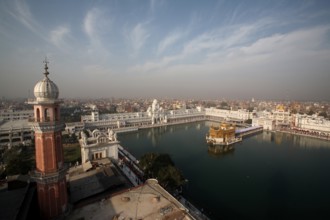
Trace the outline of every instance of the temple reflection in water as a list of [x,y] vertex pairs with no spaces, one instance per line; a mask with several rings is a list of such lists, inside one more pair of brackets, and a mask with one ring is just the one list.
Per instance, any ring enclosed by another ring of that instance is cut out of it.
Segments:
[[224,155],[231,154],[233,153],[235,149],[233,145],[209,145],[208,148],[208,153],[211,155],[217,155],[215,156]]
[[282,132],[266,131],[262,131],[264,132],[260,135],[259,135],[252,137],[258,141],[258,142],[262,142],[266,141],[274,143],[279,146],[283,144],[283,142],[287,143],[288,142],[293,144],[291,146],[303,148],[330,148],[329,141],[311,137],[294,134],[286,133]]

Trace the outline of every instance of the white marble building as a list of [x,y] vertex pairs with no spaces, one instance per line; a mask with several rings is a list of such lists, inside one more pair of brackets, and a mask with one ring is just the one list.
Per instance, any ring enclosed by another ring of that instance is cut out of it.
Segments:
[[82,164],[96,159],[107,158],[111,158],[117,160],[118,158],[118,147],[120,142],[117,140],[117,136],[116,133],[109,129],[107,133],[102,132],[96,129],[94,131],[90,132],[89,133],[90,137],[89,137],[83,132],[81,132],[81,139],[78,141],[80,142],[81,150]]
[[255,117],[253,117],[252,122],[252,126],[262,126],[266,130],[274,130],[283,126],[287,127],[291,126],[292,122],[292,116],[291,116],[289,111],[285,111],[284,106],[280,105],[278,105],[274,110],[270,112],[266,111],[261,111],[256,113]]
[[[170,122],[174,122],[188,118],[201,117],[205,117],[205,112],[203,108],[199,107],[195,109],[182,109],[166,111],[159,105],[157,100],[155,99],[150,107],[149,106],[146,112],[123,113],[107,114],[98,114],[98,111],[96,107],[93,107],[90,115],[85,115],[81,116],[81,124],[85,129],[102,128],[108,128],[117,129],[117,128],[133,126],[138,127],[147,125],[164,124]],[[66,129],[70,131],[75,131],[80,130],[75,126],[78,124],[74,124],[70,123]]]
[[151,124],[166,123],[167,123],[167,117],[163,108],[159,106],[158,101],[155,99],[154,98],[152,105],[148,108],[147,113],[150,118],[151,116]]
[[330,134],[330,120],[326,120],[325,118],[320,116],[314,115],[311,116],[307,115],[296,114],[295,116],[294,114],[294,127],[299,129],[312,131],[323,132],[327,134]]
[[252,119],[252,126],[263,126],[263,129],[266,130],[271,130],[275,129],[275,126],[276,124],[274,119],[266,117],[256,117]]
[[[252,126],[262,126],[266,130],[273,130],[285,127],[286,128],[297,128],[314,131],[326,132],[330,133],[330,122],[321,117],[302,115],[291,115],[290,111],[286,111],[283,105],[279,105],[272,111],[250,112],[244,108],[236,111],[212,108],[206,108],[198,107],[194,109],[165,110],[161,108],[155,99],[146,112],[127,113],[105,114],[100,115],[96,113],[97,109],[95,107],[91,115],[82,116],[83,121],[79,128],[90,129],[100,128],[105,129],[111,128],[115,129],[123,127],[136,127],[170,123],[182,123],[195,120],[220,120],[240,123],[252,118]],[[74,124],[73,127],[78,128]]]
[[292,122],[292,118],[290,112],[291,111],[285,111],[285,109],[283,105],[278,105],[274,111],[272,111],[272,116],[275,121],[276,126],[290,126],[291,122]]
[[241,121],[245,121],[249,119],[252,119],[253,115],[253,113],[245,109],[240,109],[236,111],[234,110],[230,110],[211,108],[206,108],[205,111],[205,115],[210,116],[219,117],[224,119],[225,120],[230,121],[234,120]]

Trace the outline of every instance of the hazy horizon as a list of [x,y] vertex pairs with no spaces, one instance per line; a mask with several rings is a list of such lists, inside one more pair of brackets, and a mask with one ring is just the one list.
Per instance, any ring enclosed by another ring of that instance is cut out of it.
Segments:
[[231,99],[248,100],[253,97],[258,100],[291,100],[330,101],[330,1],[325,0],[305,1],[294,0],[288,1],[169,1],[162,0],[136,1],[81,1],[77,2],[57,1],[46,1],[2,0],[0,4],[1,19],[0,24],[0,97],[13,98],[24,97],[29,98],[33,97],[33,89],[36,83],[43,78],[43,61],[46,55],[49,61],[49,78],[56,83],[60,91],[60,98],[81,98],[120,97],[135,98],[140,97],[196,99]]

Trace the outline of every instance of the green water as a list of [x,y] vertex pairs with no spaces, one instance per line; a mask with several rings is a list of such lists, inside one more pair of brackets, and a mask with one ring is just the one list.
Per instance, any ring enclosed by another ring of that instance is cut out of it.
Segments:
[[170,154],[176,165],[189,181],[184,190],[184,196],[201,208],[213,219],[330,219],[330,142],[317,139],[280,133],[263,132],[247,138],[240,143],[234,145],[234,150],[224,154],[214,154],[209,151],[205,141],[205,135],[208,131],[210,123],[206,122],[188,124],[149,129],[118,135],[122,145],[137,158],[141,157],[145,152],[157,152]]

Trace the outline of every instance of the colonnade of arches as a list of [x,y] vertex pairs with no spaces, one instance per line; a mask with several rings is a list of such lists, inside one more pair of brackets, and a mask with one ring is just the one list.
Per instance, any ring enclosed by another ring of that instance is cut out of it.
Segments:
[[35,121],[40,122],[54,121],[58,121],[60,117],[60,114],[58,106],[35,106]]

